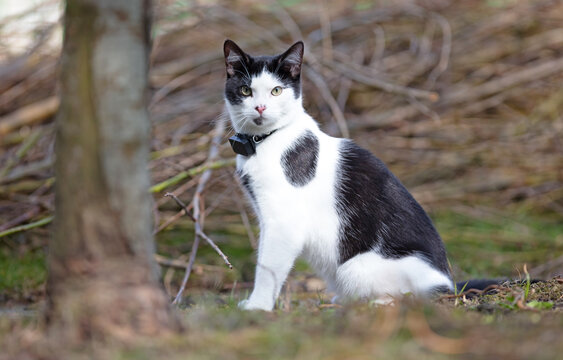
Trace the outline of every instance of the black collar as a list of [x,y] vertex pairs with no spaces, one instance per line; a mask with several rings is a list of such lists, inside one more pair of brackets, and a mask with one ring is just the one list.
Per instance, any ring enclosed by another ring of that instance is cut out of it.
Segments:
[[258,135],[253,135],[236,133],[236,134],[228,139],[234,152],[241,155],[246,156],[251,156],[256,153],[256,145],[275,132],[277,129],[266,134]]

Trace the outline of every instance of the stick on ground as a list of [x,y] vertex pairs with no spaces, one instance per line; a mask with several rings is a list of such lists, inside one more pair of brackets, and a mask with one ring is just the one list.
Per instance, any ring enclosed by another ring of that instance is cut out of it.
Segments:
[[228,258],[220,249],[214,242],[211,238],[210,238],[202,231],[198,222],[195,217],[191,214],[184,203],[175,195],[171,193],[167,193],[163,196],[171,197],[182,207],[185,213],[195,224],[197,234],[206,240],[211,246],[223,259],[227,266],[231,269],[233,268],[232,264],[229,262]]

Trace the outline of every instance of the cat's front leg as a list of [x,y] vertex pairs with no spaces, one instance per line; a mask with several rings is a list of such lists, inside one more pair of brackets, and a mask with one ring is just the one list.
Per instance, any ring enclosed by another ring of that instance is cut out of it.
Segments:
[[296,259],[301,252],[302,248],[301,242],[297,240],[299,235],[289,233],[278,228],[268,227],[260,238],[254,288],[249,298],[240,302],[239,307],[246,310],[261,310],[270,311],[274,308],[275,302],[286,279]]

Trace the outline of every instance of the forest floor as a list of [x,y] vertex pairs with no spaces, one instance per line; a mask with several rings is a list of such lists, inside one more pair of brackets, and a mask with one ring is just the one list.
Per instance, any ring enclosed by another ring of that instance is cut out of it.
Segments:
[[[210,247],[202,243],[177,312],[186,325],[186,333],[162,339],[137,339],[125,345],[98,340],[66,354],[71,358],[87,358],[92,353],[103,359],[206,358],[237,359],[288,358],[325,359],[362,358],[406,359],[473,358],[556,359],[563,351],[563,88],[563,5],[560,1],[452,0],[386,2],[354,1],[331,1],[329,6],[319,8],[319,1],[209,1],[204,4],[157,0],[150,74],[152,96],[149,106],[154,127],[150,167],[153,183],[157,252],[165,290],[173,300],[180,286],[194,240],[194,224],[165,193],[170,191],[192,207],[194,197],[200,197],[201,225],[234,265],[231,271]],[[484,294],[462,292],[421,304],[411,299],[381,308],[369,303],[331,305],[323,284],[302,261],[297,263],[273,313],[239,311],[235,305],[251,291],[258,229],[233,174],[233,155],[226,141],[231,129],[221,130],[223,72],[222,43],[229,36],[252,54],[281,52],[295,40],[305,39],[306,50],[303,82],[306,110],[332,135],[350,137],[385,161],[431,216],[446,246],[455,280],[476,278],[512,279]],[[61,32],[57,22],[38,23],[24,52],[10,49],[8,40],[24,38],[9,24],[25,20],[28,14],[0,20],[0,55],[0,349],[0,359],[57,358],[58,344],[44,342],[40,315],[45,303],[46,255],[54,205],[53,182],[54,115],[57,109],[56,74]],[[48,1],[43,6],[57,6],[58,1]]]
[[[563,319],[562,309],[563,283],[560,278],[545,282],[532,284],[522,283],[505,284],[485,295],[445,297],[426,303],[418,303],[411,299],[406,299],[391,306],[378,306],[368,303],[347,304],[342,306],[330,304],[325,293],[299,290],[284,290],[277,310],[271,313],[240,311],[235,304],[245,295],[238,291],[227,292],[192,290],[179,307],[178,313],[185,326],[185,331],[177,335],[151,339],[136,338],[125,343],[104,339],[96,339],[79,347],[68,349],[43,337],[36,304],[24,311],[3,312],[0,318],[0,332],[3,351],[0,359],[55,359],[59,358],[142,359],[164,358],[169,359],[356,359],[440,359],[461,358],[559,359],[562,351]],[[309,274],[296,274],[289,283],[292,288],[312,282]]]

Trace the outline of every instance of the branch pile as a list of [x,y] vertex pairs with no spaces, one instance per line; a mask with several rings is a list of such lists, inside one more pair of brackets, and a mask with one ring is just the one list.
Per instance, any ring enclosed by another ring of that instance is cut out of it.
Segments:
[[[280,52],[294,41],[304,39],[306,46],[304,77],[305,106],[326,131],[336,136],[349,136],[381,157],[425,206],[435,211],[463,203],[547,213],[552,216],[563,217],[563,28],[563,2],[551,0],[503,2],[437,0],[390,2],[372,5],[368,2],[330,1],[322,8],[319,1],[306,1],[291,5],[271,0],[264,3],[215,1],[190,6],[164,0],[157,2],[150,75],[152,96],[149,107],[153,121],[153,139],[150,165],[154,186],[157,233],[178,220],[184,212],[163,193],[168,192],[190,204],[186,207],[197,216],[196,227],[201,231],[206,218],[214,228],[254,237],[233,173],[233,154],[226,144],[229,128],[213,146],[213,127],[224,120],[222,94],[224,75],[221,46],[225,38],[232,38],[252,54]],[[0,67],[0,235],[48,224],[53,210],[53,176],[54,118],[59,102],[56,90],[57,49],[47,40],[60,35],[55,24],[42,24],[35,32],[35,41],[25,52],[2,57]],[[4,21],[20,21],[18,17]]]

